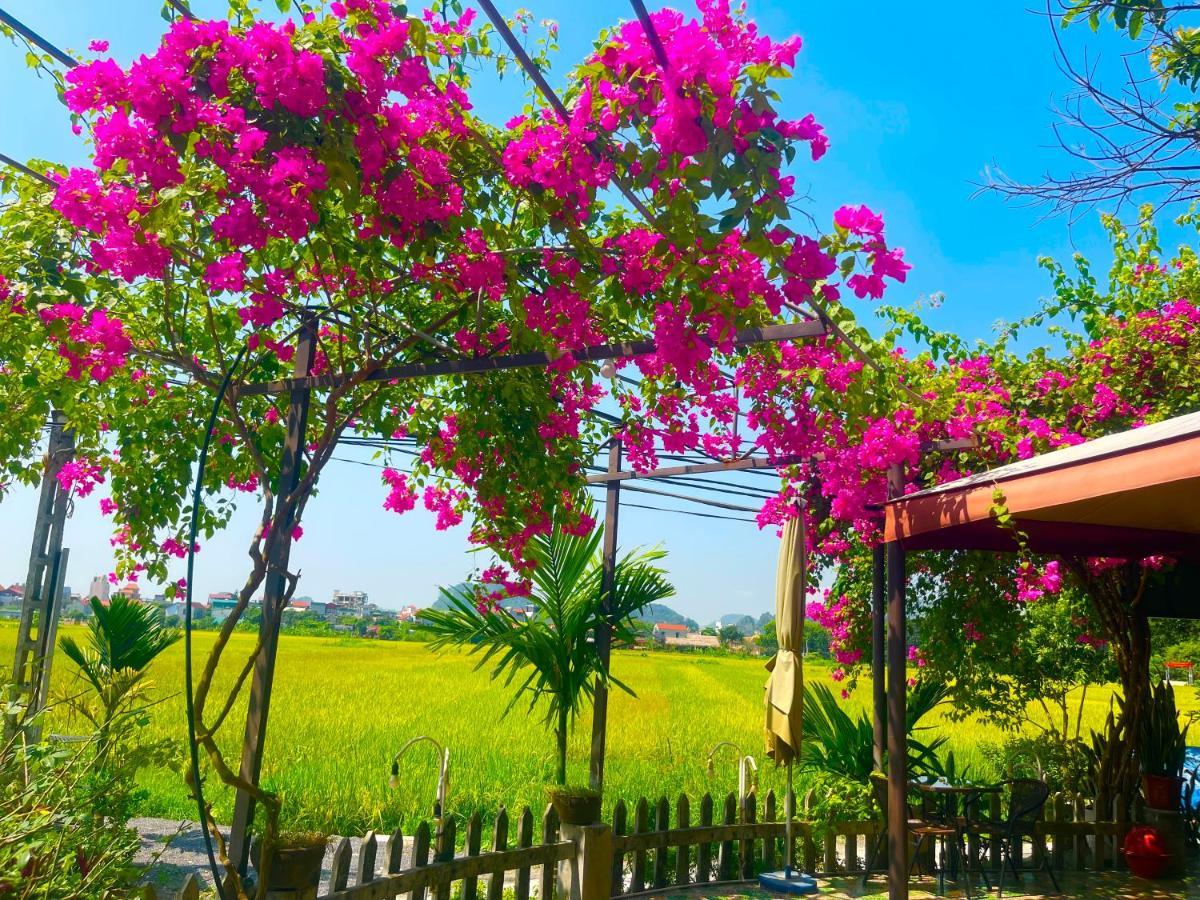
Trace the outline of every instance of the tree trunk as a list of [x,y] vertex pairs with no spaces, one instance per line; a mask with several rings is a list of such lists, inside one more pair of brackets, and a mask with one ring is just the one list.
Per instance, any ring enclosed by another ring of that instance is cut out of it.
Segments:
[[1081,585],[1087,593],[1102,629],[1113,650],[1123,693],[1119,717],[1108,735],[1108,741],[1099,763],[1096,780],[1098,815],[1107,814],[1111,802],[1114,817],[1122,807],[1128,818],[1139,781],[1138,753],[1143,712],[1150,690],[1150,632],[1148,620],[1141,606],[1148,572],[1138,562],[1128,562],[1099,573],[1090,572],[1083,560],[1072,560],[1070,565]]
[[564,707],[559,710],[556,730],[557,752],[557,767],[556,780],[558,785],[565,786],[567,779],[567,757],[568,723],[569,710]]

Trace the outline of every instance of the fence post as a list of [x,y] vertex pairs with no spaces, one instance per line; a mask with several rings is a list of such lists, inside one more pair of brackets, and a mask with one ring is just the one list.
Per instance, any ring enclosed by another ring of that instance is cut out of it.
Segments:
[[[712,869],[712,844],[708,842],[701,842],[698,847],[697,856],[697,883],[705,883],[711,881]],[[700,814],[701,818],[700,823],[702,827],[712,826],[713,822],[714,805],[710,793],[705,793],[701,800]]]
[[[542,840],[542,845],[550,845],[558,842],[559,830],[559,821],[557,813],[552,804],[548,804],[543,815],[542,823],[543,827]],[[543,900],[550,900],[553,896],[556,879],[556,866],[549,863],[543,863],[541,869],[539,897]]]
[[403,855],[404,837],[401,828],[397,827],[389,840],[388,845],[387,874],[394,874],[399,873],[403,867]]
[[[741,876],[744,880],[753,878],[754,871],[754,838],[752,834],[741,842],[740,849],[740,860]],[[756,821],[756,796],[752,793],[743,798],[742,804],[742,820],[743,824],[753,825]]]
[[372,830],[367,833],[360,846],[357,871],[357,884],[364,885],[374,880],[378,844],[376,833]]
[[[818,866],[816,844],[812,831],[812,808],[814,804],[814,791],[810,789],[805,795],[803,803],[804,821],[808,827],[802,830],[804,870],[811,873],[816,871]],[[794,846],[787,848],[785,859],[785,865],[789,864],[788,860],[794,860]],[[791,809],[795,810],[795,798],[793,792]]]
[[[639,893],[645,889],[647,853],[644,848],[640,847],[634,850],[632,877],[630,888],[630,893]],[[633,834],[643,835],[649,831],[648,816],[648,805],[645,798],[640,798],[635,808]]]
[[331,868],[331,890],[337,892],[345,889],[348,885],[350,872],[352,850],[349,838],[343,837],[338,844],[333,852]]
[[[517,847],[523,849],[531,848],[533,841],[533,816],[527,805],[523,810],[518,820],[517,839]],[[516,900],[528,900],[530,891],[530,867],[526,865],[518,868],[515,889]]]
[[[453,861],[456,849],[457,820],[452,817],[447,817],[436,835],[435,861],[441,863]],[[434,890],[434,897],[438,900],[450,900],[450,881],[446,880],[435,885]]]
[[669,822],[669,804],[667,799],[664,795],[659,800],[656,807],[655,826],[655,831],[661,835],[661,841],[655,853],[652,875],[653,887],[662,889],[667,883],[668,856],[667,833],[670,827]]
[[612,895],[613,851],[612,829],[604,824],[577,826],[563,823],[561,827],[562,839],[575,843],[575,855],[559,862],[557,893],[558,900],[606,900]]
[[[480,814],[476,810],[469,819],[466,828],[465,846],[464,850],[467,857],[473,857],[479,855],[481,844],[482,824]],[[463,900],[476,900],[478,893],[478,878],[472,875],[464,878],[462,892]]]
[[[623,799],[619,799],[613,807],[613,836],[624,836],[627,832],[627,807]],[[613,854],[611,881],[618,890],[623,892],[624,884],[624,854],[614,850]]]
[[[765,869],[769,872],[775,870],[776,836],[770,835],[763,840],[763,861]],[[765,799],[763,820],[768,823],[776,821],[776,800],[774,790],[769,790]]]
[[[413,842],[412,861],[412,868],[422,868],[428,865],[429,859],[431,833],[427,822],[423,821],[417,827]],[[411,895],[412,900],[424,900],[427,889],[423,886],[414,890]]]
[[[734,860],[734,840],[723,840],[720,845],[718,856],[719,879],[724,881],[733,879],[736,870]],[[722,825],[733,825],[737,823],[738,815],[738,806],[736,794],[731,791],[726,798]]]
[[[1081,829],[1074,837],[1074,857],[1073,866],[1075,870],[1082,871],[1086,870],[1088,866],[1088,842],[1087,837]],[[1075,793],[1072,804],[1073,820],[1077,823],[1086,823],[1086,818],[1085,798],[1079,793]]]
[[[507,849],[508,833],[508,816],[505,808],[501,807],[498,813],[494,824],[492,848],[493,852],[503,851]],[[502,900],[504,891],[505,871],[492,872],[489,881],[487,895],[488,900]]]
[[[687,885],[690,881],[690,846],[682,843],[677,849],[675,872],[675,884],[680,886]],[[682,793],[677,801],[676,812],[676,828],[685,829],[690,826],[690,811],[688,798]]]

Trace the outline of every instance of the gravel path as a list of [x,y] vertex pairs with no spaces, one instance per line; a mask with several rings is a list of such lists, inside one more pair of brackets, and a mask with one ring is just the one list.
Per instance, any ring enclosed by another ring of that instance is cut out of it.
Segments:
[[[174,891],[181,887],[189,874],[196,872],[210,889],[213,885],[208,865],[203,833],[194,823],[168,819],[140,818],[132,820],[129,825],[137,830],[141,838],[141,848],[136,858],[137,864],[148,867],[146,881],[161,891]],[[328,891],[333,852],[340,838],[332,837],[324,860],[320,894]],[[381,835],[377,840],[376,872],[382,871],[387,858],[389,838]],[[362,838],[351,837],[352,852],[351,873],[356,873]],[[406,869],[411,863],[412,838],[405,838],[403,865]]]

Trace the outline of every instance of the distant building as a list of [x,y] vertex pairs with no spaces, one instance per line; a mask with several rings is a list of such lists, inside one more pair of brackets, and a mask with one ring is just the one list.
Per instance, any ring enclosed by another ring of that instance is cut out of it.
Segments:
[[421,610],[414,605],[410,604],[400,609],[396,614],[396,618],[398,622],[415,622],[420,614]]
[[102,601],[106,601],[110,599],[110,584],[106,576],[98,575],[92,578],[88,591],[87,598],[96,597]]
[[716,635],[693,634],[688,633],[681,636],[666,637],[663,644],[669,648],[690,650],[697,649],[717,649],[721,647],[720,640]]
[[219,622],[224,621],[233,611],[237,605],[238,600],[235,594],[227,592],[210,593],[208,599],[210,612],[213,618]]
[[668,638],[678,638],[688,635],[690,630],[687,625],[681,624],[660,622],[655,624],[652,633],[655,640],[661,643],[665,642]]
[[325,605],[324,615],[329,622],[334,623],[343,616],[351,616],[357,618],[372,616],[378,611],[376,606],[368,602],[368,596],[366,592],[360,591],[345,591],[334,589],[331,600]]
[[[163,608],[164,615],[167,617],[176,617],[183,618],[187,607],[184,599],[179,599],[167,604]],[[209,614],[210,610],[210,604],[206,600],[193,599],[192,604],[192,613],[193,619],[200,618]]]
[[342,608],[358,610],[364,610],[368,604],[368,596],[366,592],[358,591],[342,591],[335,588],[330,602]]
[[19,584],[14,584],[9,587],[4,587],[0,584],[0,606],[20,606],[23,600],[23,587]]
[[116,592],[130,600],[137,601],[141,599],[139,585],[135,582],[129,581]]
[[299,613],[309,612],[311,610],[312,602],[311,598],[305,597],[301,598],[293,598],[284,610],[285,613],[289,611]]

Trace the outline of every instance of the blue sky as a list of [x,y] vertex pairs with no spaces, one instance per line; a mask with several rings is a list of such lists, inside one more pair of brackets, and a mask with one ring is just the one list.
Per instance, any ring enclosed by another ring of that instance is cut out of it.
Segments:
[[[1029,180],[1069,164],[1052,135],[1053,109],[1070,87],[1055,65],[1050,25],[1020,2],[900,4],[868,0],[852,6],[796,0],[750,0],[750,14],[776,38],[798,33],[805,39],[795,78],[780,85],[786,115],[814,113],[831,138],[831,150],[820,163],[796,166],[797,188],[810,194],[816,221],[824,223],[841,203],[864,203],[884,214],[890,244],[904,247],[913,267],[907,283],[890,289],[887,302],[904,306],[940,293],[945,302],[929,316],[936,325],[970,337],[986,335],[996,321],[1028,314],[1050,287],[1036,260],[1045,253],[1064,260],[1077,250],[1106,265],[1106,245],[1094,213],[1073,225],[989,195],[972,198],[989,165]],[[427,604],[436,597],[436,585],[458,582],[473,566],[463,528],[438,534],[423,509],[398,517],[383,510],[377,469],[334,461],[321,479],[322,492],[310,504],[292,563],[303,571],[299,593],[325,598],[333,588],[366,590],[381,605]],[[621,514],[621,545],[664,544],[678,596],[670,604],[700,621],[731,611],[758,613],[771,607],[777,541],[746,522],[717,521],[627,507]],[[163,26],[156,0],[5,0],[3,9],[78,56],[95,37],[110,40],[112,56],[123,63],[154,46]],[[49,85],[27,70],[16,47],[0,46],[0,152],[80,164],[86,157]],[[586,4],[535,0],[524,5],[561,24],[560,72],[586,52],[601,25],[633,14],[624,3]],[[71,556],[68,584],[84,590],[91,576],[111,569],[107,529],[95,506],[98,495],[78,502],[66,534]],[[197,561],[196,593],[237,588],[247,568],[245,544],[255,525],[248,509],[225,534],[204,547]],[[35,492],[17,489],[0,504],[0,584],[24,579]],[[512,78],[501,85],[480,85],[475,104],[499,122],[520,104]],[[1067,44],[1114,58],[1129,46],[1073,28]],[[224,3],[193,0],[199,14],[221,15]]]

